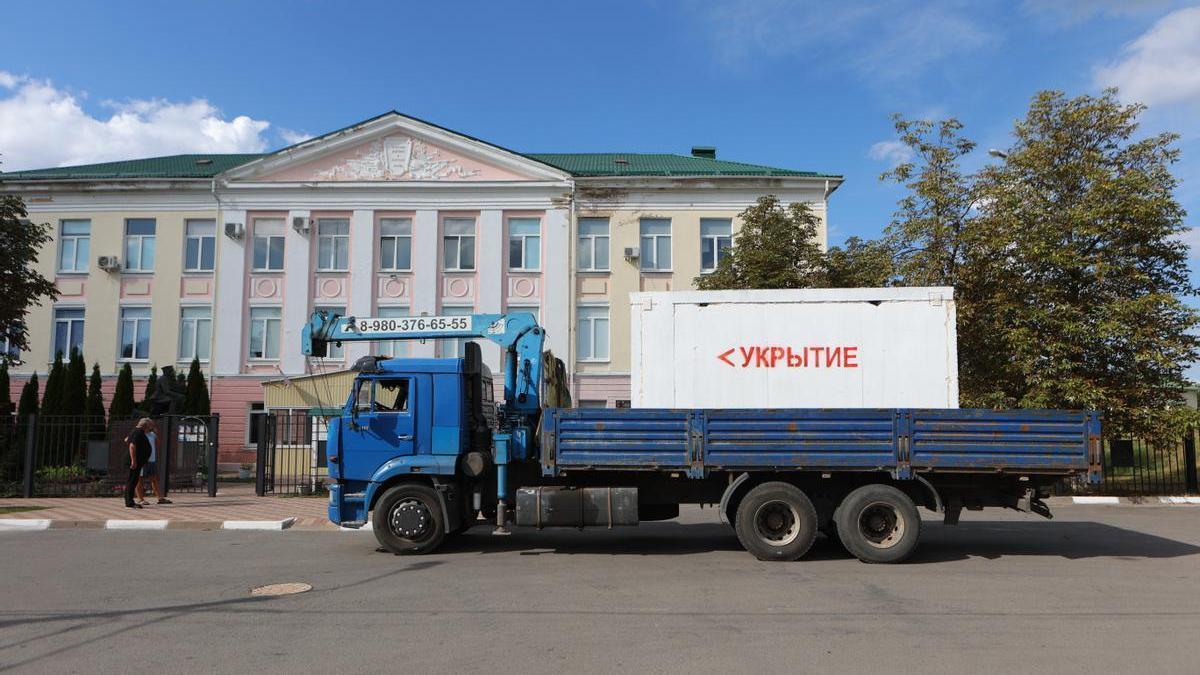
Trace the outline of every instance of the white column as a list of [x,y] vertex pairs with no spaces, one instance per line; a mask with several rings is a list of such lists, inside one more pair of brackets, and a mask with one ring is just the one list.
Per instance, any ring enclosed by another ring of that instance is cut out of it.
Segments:
[[237,375],[244,360],[242,350],[243,309],[245,305],[245,237],[241,240],[232,239],[224,235],[225,223],[240,223],[249,231],[245,210],[235,210],[222,212],[216,228],[218,263],[215,274],[215,286],[213,316],[214,334],[212,356],[212,371],[214,375]]
[[294,218],[302,218],[307,221],[310,216],[309,210],[290,210],[288,214],[284,231],[285,241],[282,313],[282,332],[280,350],[280,368],[285,375],[303,375],[305,371],[305,358],[301,351],[301,330],[310,318],[310,302],[313,292],[312,285],[313,273],[310,265],[311,237],[316,236],[314,228],[307,234],[301,234],[292,227]]
[[[350,224],[349,256],[350,262],[349,296],[346,315],[363,317],[372,315],[375,297],[374,233],[374,214],[372,210],[361,209],[353,211]],[[370,354],[370,342],[352,342],[345,344],[346,362],[352,365],[358,358]]]
[[547,332],[547,347],[553,351],[555,356],[563,361],[569,374],[573,371],[573,360],[570,353],[570,318],[573,313],[569,268],[571,240],[569,211],[561,208],[547,210],[544,224],[545,250],[543,269],[542,322]]
[[[438,234],[438,214],[436,210],[417,210],[415,214],[413,225],[413,248],[412,252],[413,282],[410,291],[410,315],[418,316],[425,312],[430,315],[436,314],[438,294],[438,269],[440,257],[440,246]],[[410,352],[413,357],[433,357],[435,353],[435,342],[430,340],[423,343],[412,341]]]
[[[476,284],[476,311],[482,313],[498,313],[502,312],[504,290],[502,286],[505,243],[502,210],[491,209],[481,211],[478,226],[478,260]],[[500,347],[489,340],[479,340],[484,361],[494,373],[498,373],[500,366]]]

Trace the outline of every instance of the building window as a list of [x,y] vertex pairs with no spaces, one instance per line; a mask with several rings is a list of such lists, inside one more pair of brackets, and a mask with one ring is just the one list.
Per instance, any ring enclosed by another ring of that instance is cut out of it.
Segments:
[[215,222],[211,220],[188,220],[185,225],[186,236],[185,240],[184,271],[189,272],[212,272],[215,264]]
[[[460,358],[463,356],[467,339],[463,338],[438,339],[438,346],[439,356],[447,358]],[[473,312],[473,308],[468,306],[462,307],[443,307],[440,316],[470,316]]]
[[259,443],[261,420],[266,418],[267,413],[263,402],[250,402],[247,414],[247,430],[246,439],[247,445],[255,446]]
[[90,235],[90,220],[63,220],[60,224],[60,239],[59,248],[58,271],[66,273],[76,273],[87,272],[88,266]]
[[61,352],[65,357],[70,355],[72,350],[82,350],[84,335],[84,308],[55,308],[54,313],[54,341],[52,348],[51,356]]
[[272,271],[282,271],[284,264],[284,221],[280,219],[261,219],[254,221],[253,252],[252,269],[257,272]]
[[443,270],[448,271],[469,271],[475,269],[475,220],[471,218],[446,218],[443,225]]
[[207,363],[210,354],[211,342],[212,316],[210,307],[183,307],[181,311],[179,341],[179,361],[190,361],[195,358]]
[[536,218],[512,218],[508,220],[509,238],[509,269],[516,271],[536,271],[540,269],[540,220]]
[[318,271],[346,271],[350,268],[348,262],[349,254],[349,220],[344,218],[320,218],[317,225],[318,235],[318,246],[317,267]]
[[577,359],[581,361],[608,361],[610,357],[609,342],[609,308],[605,306],[579,306],[577,313]]
[[147,360],[149,356],[149,346],[151,330],[151,311],[149,307],[129,307],[120,309],[120,348],[119,359],[124,360]]
[[701,218],[700,223],[701,249],[701,272],[708,272],[715,271],[721,260],[727,256],[732,245],[731,240],[731,219],[721,219]]
[[671,219],[651,218],[643,218],[640,222],[640,266],[642,270],[659,271],[670,271],[672,267],[671,254]]
[[[390,358],[401,358],[406,357],[409,353],[406,340],[389,340],[375,342],[375,350],[378,355],[384,356]],[[387,306],[380,306],[377,311],[378,318],[400,318],[409,316],[409,311],[407,307]]]
[[514,305],[510,304],[507,308],[507,312],[510,313],[524,312],[532,314],[536,322],[541,325],[540,306],[536,305]]
[[578,247],[577,251],[578,267],[579,271],[609,271],[609,220],[605,218],[580,218],[579,225]]
[[250,313],[249,359],[279,359],[279,353],[281,318],[281,311],[279,307],[251,307]]
[[125,270],[133,272],[152,272],[154,268],[156,220],[139,218],[125,220]]
[[0,354],[8,358],[11,363],[20,363],[21,350],[17,346],[15,338],[19,335],[24,326],[23,322],[17,321],[12,324],[6,332],[0,335]]
[[[325,359],[334,360],[339,360],[344,358],[344,347],[331,341],[327,343],[327,351]],[[331,315],[346,316],[346,306],[318,306],[313,308],[316,311],[324,311]]]
[[383,218],[380,222],[380,267],[382,271],[411,271],[412,221],[408,218]]

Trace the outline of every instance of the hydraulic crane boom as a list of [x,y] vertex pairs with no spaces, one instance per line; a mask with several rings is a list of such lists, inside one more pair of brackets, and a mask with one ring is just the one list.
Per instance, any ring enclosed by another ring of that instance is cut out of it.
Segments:
[[530,313],[522,312],[503,314],[477,314],[465,316],[432,316],[385,318],[344,316],[320,310],[313,313],[308,324],[302,329],[302,352],[307,356],[324,357],[329,342],[409,340],[449,338],[482,338],[498,344],[503,349],[504,369],[504,416],[536,417],[541,408],[542,354],[545,333]]

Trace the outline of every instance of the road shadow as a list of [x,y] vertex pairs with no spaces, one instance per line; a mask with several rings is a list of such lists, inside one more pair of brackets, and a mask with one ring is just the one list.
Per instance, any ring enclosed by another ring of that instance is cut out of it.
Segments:
[[[921,542],[909,563],[938,563],[978,557],[989,559],[1013,556],[1034,556],[1079,559],[1110,557],[1130,559],[1172,558],[1200,554],[1200,546],[1155,535],[1096,522],[1053,522],[969,521],[953,527],[927,521],[922,524]],[[523,555],[589,554],[614,555],[682,555],[742,549],[731,527],[718,523],[684,523],[665,521],[624,528],[575,530],[551,528],[541,531],[516,527],[509,536],[494,536],[489,525],[479,525],[462,535],[447,539],[440,552],[517,553]],[[805,560],[831,560],[852,558],[839,543],[820,535]]]

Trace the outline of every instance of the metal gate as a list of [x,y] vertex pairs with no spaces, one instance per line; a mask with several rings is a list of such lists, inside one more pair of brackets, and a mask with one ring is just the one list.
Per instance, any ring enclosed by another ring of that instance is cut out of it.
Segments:
[[1104,495],[1172,495],[1195,494],[1200,491],[1197,481],[1197,446],[1200,441],[1200,429],[1192,429],[1175,444],[1153,445],[1143,440],[1128,438],[1106,440],[1103,458],[1103,482],[1093,490]]
[[257,417],[258,437],[256,471],[256,493],[260,496],[271,494],[320,495],[327,492],[327,460],[325,451],[328,425],[327,418],[307,411],[294,411],[281,413],[267,413]]

